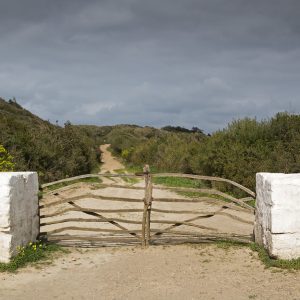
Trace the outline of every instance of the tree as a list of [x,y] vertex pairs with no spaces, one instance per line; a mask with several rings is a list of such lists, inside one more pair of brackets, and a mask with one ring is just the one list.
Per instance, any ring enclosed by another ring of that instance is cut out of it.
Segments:
[[13,158],[1,144],[0,145],[0,172],[12,171],[14,167]]

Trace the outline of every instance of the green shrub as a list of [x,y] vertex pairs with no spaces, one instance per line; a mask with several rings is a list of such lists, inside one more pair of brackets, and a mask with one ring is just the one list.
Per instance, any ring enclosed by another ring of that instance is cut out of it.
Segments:
[[[9,152],[14,158],[14,169],[18,171],[38,171],[40,182],[49,182],[73,176],[89,173],[98,165],[99,159],[99,147],[95,144],[93,139],[87,135],[82,129],[67,122],[64,127],[57,126],[43,120],[24,109],[14,101],[8,103],[0,98],[0,142]],[[11,165],[4,163],[5,169],[11,170]],[[7,161],[4,154],[5,161]]]
[[3,145],[0,144],[0,172],[13,171],[14,167],[13,158],[7,151],[3,146]]

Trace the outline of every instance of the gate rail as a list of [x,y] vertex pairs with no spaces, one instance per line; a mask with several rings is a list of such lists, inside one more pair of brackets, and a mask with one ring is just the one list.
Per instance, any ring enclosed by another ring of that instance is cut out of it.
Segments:
[[[251,236],[218,233],[214,228],[193,223],[197,220],[211,218],[217,215],[225,216],[241,223],[252,224],[250,221],[228,213],[226,210],[230,208],[239,211],[247,211],[254,212],[254,208],[246,202],[254,199],[255,193],[240,184],[224,178],[196,175],[189,174],[163,173],[152,174],[145,168],[143,173],[129,174],[88,174],[65,179],[42,185],[42,188],[47,188],[53,185],[85,178],[100,177],[137,178],[144,179],[145,183],[145,187],[126,186],[118,184],[109,184],[101,183],[97,185],[101,188],[110,187],[127,189],[144,190],[144,199],[120,197],[114,197],[98,195],[91,193],[66,198],[59,196],[59,192],[72,188],[73,184],[47,193],[55,196],[59,199],[52,202],[39,204],[40,210],[58,206],[62,204],[68,204],[69,207],[53,213],[40,213],[41,227],[45,226],[56,225],[71,222],[79,223],[79,225],[59,228],[40,233],[49,240],[65,240],[100,241],[119,242],[134,238],[144,246],[148,246],[152,241],[155,242],[163,235],[173,234],[179,237],[194,238],[201,240],[210,240],[227,239],[245,242],[250,240]],[[180,197],[172,198],[153,198],[153,189],[164,190],[168,190],[178,192],[196,192],[220,196],[230,203],[224,202],[220,209],[212,211],[161,209],[151,207],[154,202],[195,203],[206,201],[212,198],[206,197],[198,197],[190,199]],[[156,177],[176,177],[223,182],[228,183],[247,193],[249,197],[239,199],[216,189],[208,189],[198,188],[153,186],[152,179]],[[110,209],[86,208],[74,203],[78,200],[87,199],[143,203],[143,208]],[[59,234],[60,232],[67,231],[83,231],[109,233],[119,235],[115,237],[100,237]],[[151,212],[180,215],[191,215],[191,217],[185,220],[175,220],[151,219]],[[110,217],[103,216],[106,213],[142,213],[142,220],[132,220],[128,218]],[[93,217],[88,219],[77,217],[68,217],[58,220],[46,220],[49,218],[60,216],[66,213],[77,211]],[[110,223],[119,229],[105,229],[79,226],[82,222],[87,223]],[[209,230],[211,234],[206,234],[190,231],[176,230],[181,226]],[[141,225],[141,230],[132,230],[119,223]],[[155,229],[151,229],[151,224],[165,224],[170,226],[163,229],[159,228]]]

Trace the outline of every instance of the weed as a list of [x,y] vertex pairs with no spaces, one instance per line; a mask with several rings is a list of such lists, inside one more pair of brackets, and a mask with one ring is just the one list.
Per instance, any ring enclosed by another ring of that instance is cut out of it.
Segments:
[[300,270],[300,258],[296,259],[289,260],[279,259],[275,259],[270,257],[265,249],[261,246],[255,243],[251,243],[253,244],[250,244],[250,248],[258,253],[258,256],[267,268],[273,267],[290,270]]
[[254,199],[252,200],[246,202],[246,203],[251,206],[255,208],[256,202],[256,200]]
[[126,177],[122,177],[122,180],[127,183],[130,184],[135,184],[139,182],[139,179],[135,178]]
[[172,177],[154,177],[153,180],[154,183],[172,187],[178,187],[197,188],[202,188],[206,187],[204,183],[202,181],[188,178]]
[[179,191],[177,194],[192,198],[206,197],[209,198],[220,200],[231,203],[232,201],[229,200],[224,197],[223,197],[219,195],[206,193],[200,192],[184,192]]
[[62,252],[66,253],[69,251],[55,244],[47,244],[39,241],[34,243],[30,243],[24,247],[18,247],[18,252],[16,256],[12,258],[12,260],[8,263],[0,263],[0,272],[14,272],[18,269],[24,267],[29,264],[34,264],[40,262],[44,262],[49,259],[53,259],[53,254],[56,252]]
[[245,243],[237,241],[231,241],[225,240],[223,241],[222,240],[215,242],[215,243],[218,248],[221,248],[227,250],[231,247],[246,247],[250,244],[246,243]]

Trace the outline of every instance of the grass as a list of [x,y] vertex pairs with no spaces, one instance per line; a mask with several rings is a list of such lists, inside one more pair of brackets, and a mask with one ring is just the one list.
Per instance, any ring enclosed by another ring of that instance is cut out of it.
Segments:
[[256,200],[254,199],[252,200],[246,202],[246,203],[251,206],[255,208],[256,202]]
[[18,252],[16,256],[12,258],[12,260],[8,263],[0,263],[0,272],[16,272],[20,268],[22,268],[28,265],[37,264],[44,262],[50,263],[54,258],[54,254],[59,252],[66,253],[69,251],[55,244],[47,244],[39,241],[35,243],[30,243],[24,247],[18,247]]
[[[173,177],[155,177],[154,176],[153,181],[155,184],[159,184],[171,187],[197,188],[210,188],[207,184],[200,180],[191,179],[187,178]],[[194,192],[178,191],[177,194],[185,196],[192,198],[204,197],[208,197],[214,199],[221,200],[225,202],[231,203],[232,201],[226,198],[219,195],[200,192]],[[255,207],[255,200],[252,200],[247,202],[247,204],[253,207]],[[234,197],[235,196],[231,193],[226,193],[229,195]]]
[[203,188],[207,187],[202,181],[193,179],[176,177],[154,177],[153,179],[153,183],[158,184],[159,184],[171,187],[177,187],[196,188]]
[[43,189],[44,192],[51,191],[76,183],[82,182],[89,183],[100,183],[103,181],[100,178],[96,177],[91,177],[87,178],[78,179],[70,181],[55,184],[50,186]]
[[296,259],[288,260],[271,258],[266,250],[261,246],[256,243],[251,243],[226,240],[222,240],[218,241],[212,242],[212,244],[217,246],[217,248],[222,248],[220,249],[228,250],[234,247],[238,248],[242,247],[246,247],[250,248],[253,252],[257,252],[258,253],[258,257],[263,264],[264,264],[266,268],[277,268],[278,272],[280,270],[287,270],[291,271],[296,270],[300,270],[300,258]]
[[[176,177],[155,177],[154,176],[153,181],[155,184],[159,184],[171,187],[175,187],[194,188],[208,188],[206,184],[201,181],[193,179]],[[186,196],[191,198],[206,197],[222,200],[226,202],[232,202],[227,199],[221,196],[207,193],[199,192],[194,192],[178,191],[177,193],[180,195]]]
[[[127,183],[131,184],[135,184],[139,182],[139,179],[135,178],[125,177],[121,177],[122,180]],[[121,174],[132,173],[130,172],[126,169],[116,169],[118,170],[114,170],[117,174]]]
[[139,179],[136,178],[122,177],[122,180],[129,184],[135,184],[139,182]]
[[288,260],[271,258],[266,250],[261,246],[256,243],[245,243],[233,241],[218,241],[214,244],[219,248],[221,248],[227,250],[231,248],[232,247],[248,247],[253,251],[258,253],[258,257],[265,266],[267,268],[275,268],[289,270],[300,270],[300,258],[296,259]]
[[217,247],[223,249],[227,250],[232,247],[248,247],[249,245],[249,243],[245,243],[237,241],[233,241],[225,240],[224,241],[220,240],[221,241],[216,241],[215,243]]
[[225,202],[231,203],[233,201],[231,201],[226,198],[219,195],[206,193],[200,192],[183,192],[179,191],[178,194],[181,195],[192,198],[206,197],[214,199],[221,200]]
[[275,259],[270,257],[265,249],[261,246],[255,243],[251,243],[250,246],[251,250],[252,250],[258,253],[258,256],[267,268],[273,267],[282,269],[291,270],[300,270],[300,258],[296,259],[289,260],[279,259]]

